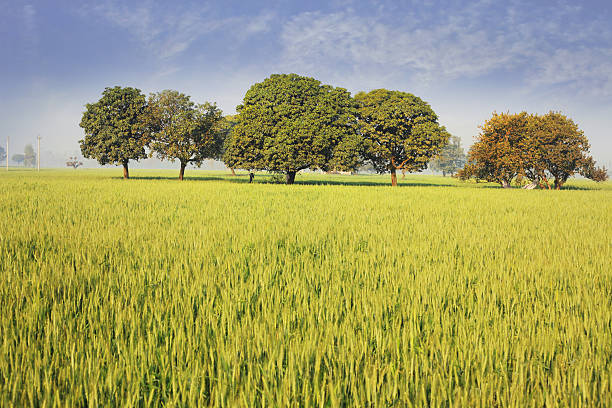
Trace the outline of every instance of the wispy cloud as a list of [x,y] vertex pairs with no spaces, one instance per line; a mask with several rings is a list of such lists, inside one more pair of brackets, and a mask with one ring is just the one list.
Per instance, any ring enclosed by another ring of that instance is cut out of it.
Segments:
[[31,55],[35,55],[38,49],[39,37],[36,20],[36,10],[34,6],[30,4],[23,5],[22,11],[24,36],[25,52]]
[[401,18],[382,14],[367,16],[349,10],[328,14],[317,12],[304,13],[294,17],[284,25],[281,38],[283,49],[283,64],[289,69],[313,69],[334,71],[339,66],[408,76],[421,82],[483,77],[492,73],[519,79],[526,86],[561,86],[573,92],[584,92],[607,98],[612,96],[612,27],[604,20],[577,18],[583,12],[579,7],[559,4],[554,7],[526,4],[516,1],[500,6],[499,2],[481,1],[464,6],[443,8],[414,7]]
[[237,41],[241,41],[249,36],[268,31],[273,15],[268,13],[254,16],[242,17],[215,18],[210,15],[210,8],[204,4],[200,4],[188,6],[172,5],[170,9],[166,9],[163,4],[148,1],[144,1],[137,5],[130,5],[114,0],[106,0],[82,7],[82,12],[87,15],[98,15],[113,24],[126,30],[153,54],[163,60],[171,59],[185,52],[192,44],[205,35],[222,30],[230,33]]

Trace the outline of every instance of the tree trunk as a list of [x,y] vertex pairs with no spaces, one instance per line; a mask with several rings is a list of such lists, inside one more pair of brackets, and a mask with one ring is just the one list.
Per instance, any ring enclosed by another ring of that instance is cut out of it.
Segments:
[[296,173],[295,171],[288,171],[286,174],[286,184],[289,185],[294,184]]
[[236,174],[234,168],[230,168],[232,175],[232,176],[236,176]]
[[252,183],[254,178],[254,173],[250,172],[249,173],[249,183]]
[[187,163],[181,161],[179,177],[179,181],[180,180],[182,181],[184,177],[184,173],[186,166]]
[[446,177],[446,171],[442,171],[443,175],[443,177]]
[[391,169],[391,178],[392,186],[397,186],[397,179],[396,170],[393,166]]
[[510,183],[508,181],[504,180],[501,181],[501,186],[504,188],[510,188]]
[[122,162],[123,168],[123,178],[125,179],[129,179],[129,173],[128,162],[127,160]]
[[560,190],[563,183],[559,180],[556,177],[554,181],[554,186],[555,190]]

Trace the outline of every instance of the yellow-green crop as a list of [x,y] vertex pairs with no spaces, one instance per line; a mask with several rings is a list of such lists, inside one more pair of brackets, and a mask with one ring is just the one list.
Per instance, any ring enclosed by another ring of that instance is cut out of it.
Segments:
[[247,184],[243,180],[190,170],[188,181],[176,182],[176,172],[132,171],[133,180],[121,180],[112,171],[70,171],[0,173],[0,406],[8,406],[384,406],[609,406],[612,399],[612,184],[573,182],[571,190],[551,191],[504,190],[486,185],[464,184],[437,177],[407,177],[397,189],[387,186],[389,176],[298,176],[297,185]]

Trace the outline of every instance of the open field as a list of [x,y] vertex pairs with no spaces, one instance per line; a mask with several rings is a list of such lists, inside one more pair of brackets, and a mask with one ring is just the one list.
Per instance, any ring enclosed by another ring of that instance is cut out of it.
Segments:
[[265,183],[245,183],[246,179],[188,169],[185,182],[175,181],[178,171],[131,170],[132,180],[123,181],[119,170],[48,170],[0,172],[0,406],[60,405],[183,406],[551,406],[608,406],[612,401],[612,182],[571,181],[565,191],[503,190],[491,184],[463,184],[453,179],[429,176],[399,177],[399,188],[388,187],[389,176],[345,176],[299,175],[294,186]]

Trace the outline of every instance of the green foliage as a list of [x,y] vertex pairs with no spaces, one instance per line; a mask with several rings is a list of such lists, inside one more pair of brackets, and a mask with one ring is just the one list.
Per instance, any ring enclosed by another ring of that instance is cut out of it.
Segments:
[[79,125],[84,129],[85,137],[79,141],[82,153],[85,158],[96,159],[101,165],[110,164],[121,164],[124,168],[124,176],[128,177],[127,168],[129,160],[139,160],[147,157],[145,150],[147,125],[146,121],[147,113],[146,97],[137,89],[128,87],[124,88],[117,86],[113,88],[106,88],[101,98],[98,102],[86,105],[86,110]]
[[361,130],[365,140],[365,156],[380,173],[391,171],[393,185],[396,184],[395,174],[396,170],[413,171],[419,171],[426,168],[427,164],[447,143],[450,136],[444,127],[439,125],[437,116],[428,104],[412,94],[398,91],[391,91],[384,89],[378,89],[367,93],[361,92],[354,97],[360,105],[359,110]]
[[466,160],[466,156],[462,147],[461,146],[461,139],[456,136],[451,136],[450,141],[432,161],[428,165],[432,170],[442,172],[445,177],[447,173],[453,174],[460,169],[465,166]]
[[[236,177],[213,182],[170,183],[171,172],[138,170],[139,179],[127,184],[112,178],[109,170],[66,171],[12,172],[0,177],[0,200],[0,406],[215,406],[394,407],[475,406],[490,407],[607,406],[612,398],[612,271],[609,266],[612,253],[611,183],[570,182],[577,190],[546,194],[478,188],[443,177],[408,176],[397,190],[388,189],[382,176],[325,176],[305,174],[303,180],[326,182],[363,180],[371,186],[297,185],[290,189],[275,184],[241,184]],[[195,170],[204,177],[220,176]]]
[[166,90],[150,96],[149,101],[149,126],[151,130],[150,148],[160,159],[179,160],[181,167],[179,178],[182,179],[185,166],[190,163],[200,166],[204,159],[217,159],[221,156],[224,134],[222,111],[209,102],[197,105],[191,101],[190,97],[173,90]]
[[36,154],[32,145],[31,144],[27,144],[24,149],[24,166],[29,167],[33,167],[36,163]]
[[359,149],[360,139],[356,129],[356,105],[349,92],[344,89],[323,85],[317,80],[293,74],[286,75],[273,75],[262,82],[254,85],[248,90],[241,105],[237,107],[238,114],[225,147],[224,162],[229,168],[241,168],[249,170],[263,170],[287,174],[287,181],[291,182],[298,171],[309,168],[326,170],[330,169],[351,170],[359,164]]

